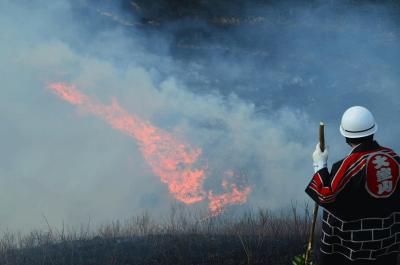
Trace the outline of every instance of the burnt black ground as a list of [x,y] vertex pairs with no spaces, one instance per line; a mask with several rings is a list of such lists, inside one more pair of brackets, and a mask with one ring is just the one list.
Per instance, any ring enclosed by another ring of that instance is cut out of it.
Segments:
[[0,264],[15,265],[30,265],[34,264],[53,265],[90,265],[113,264],[117,265],[138,264],[269,264],[273,265],[290,264],[292,257],[302,252],[304,248],[304,242],[291,238],[281,239],[253,236],[200,235],[158,235],[139,237],[109,239],[98,237],[90,240],[68,241],[39,247],[16,250],[10,250],[0,258]]
[[195,212],[188,212],[179,207],[171,209],[171,217],[164,219],[154,218],[147,214],[133,217],[123,223],[118,221],[92,229],[89,224],[79,229],[49,227],[46,231],[33,231],[29,234],[21,235],[10,233],[3,233],[0,237],[0,265],[11,265],[112,265],[131,265],[180,264],[184,265],[199,264],[266,264],[277,265],[290,264],[293,257],[305,251],[310,225],[310,213],[306,204],[300,211],[293,204],[290,209],[274,212],[263,209],[254,210],[238,215],[226,213],[213,217],[199,219]]

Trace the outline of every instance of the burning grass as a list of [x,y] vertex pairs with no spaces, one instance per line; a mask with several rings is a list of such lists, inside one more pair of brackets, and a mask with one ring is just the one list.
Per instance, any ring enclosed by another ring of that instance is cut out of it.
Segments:
[[[222,182],[224,193],[215,195],[213,190],[206,191],[203,184],[208,174],[207,165],[196,166],[202,151],[200,148],[194,147],[184,141],[177,138],[172,134],[160,128],[156,127],[149,122],[142,119],[136,115],[130,114],[120,106],[115,98],[110,105],[105,105],[89,97],[85,94],[77,89],[75,85],[68,85],[64,83],[52,83],[47,87],[62,99],[77,107],[106,121],[112,128],[129,136],[137,142],[145,160],[155,175],[159,176],[162,182],[168,185],[169,192],[174,196],[176,200],[188,204],[194,204],[202,201],[206,199],[209,201],[209,209],[214,216],[223,211],[226,206],[237,204],[244,204],[247,200],[248,195],[251,193],[251,189],[248,185],[241,188],[235,183],[230,183],[225,177]],[[232,179],[236,174],[230,169],[223,174]]]
[[308,207],[302,207],[300,212],[296,206],[277,212],[261,209],[249,211],[243,214],[223,214],[217,217],[201,218],[200,214],[186,211],[183,207],[172,207],[169,217],[158,220],[147,214],[135,217],[123,223],[117,221],[111,224],[94,229],[88,225],[77,230],[59,229],[49,226],[47,231],[33,231],[29,234],[24,236],[12,233],[4,233],[0,243],[0,264],[9,265],[30,265],[34,264],[53,265],[89,265],[166,264],[291,264],[292,257],[304,252],[309,226],[309,214]]

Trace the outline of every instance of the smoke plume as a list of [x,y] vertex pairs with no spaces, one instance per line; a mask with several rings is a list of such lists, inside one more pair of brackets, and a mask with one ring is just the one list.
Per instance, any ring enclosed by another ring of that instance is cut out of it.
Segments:
[[[143,140],[112,130],[121,124],[112,124],[103,108],[119,107],[110,116],[140,118],[175,144],[188,144],[190,157],[197,162],[191,167],[177,163],[176,170],[204,170],[208,176],[199,178],[191,198],[204,199],[187,207],[200,208],[228,206],[226,210],[240,210],[249,207],[268,207],[277,209],[293,201],[307,201],[304,189],[312,173],[310,154],[315,146],[319,121],[327,123],[326,141],[330,147],[330,163],[343,157],[349,150],[338,131],[341,114],[350,105],[364,105],[374,113],[380,128],[377,137],[379,143],[395,149],[399,147],[395,133],[400,127],[394,122],[399,113],[400,54],[399,5],[391,1],[259,1],[70,1],[17,1],[5,0],[0,2],[0,70],[2,84],[0,102],[1,134],[0,201],[0,227],[15,230],[27,230],[44,226],[43,215],[55,226],[64,222],[73,226],[88,222],[98,224],[128,217],[145,211],[163,215],[171,203],[182,203],[186,194],[172,189],[143,152]],[[62,101],[48,89],[49,84],[73,84],[82,96],[97,107],[96,111],[67,97]],[[232,196],[244,191],[247,202],[241,197],[232,206],[223,195]],[[188,149],[178,149],[177,155],[183,157]]]

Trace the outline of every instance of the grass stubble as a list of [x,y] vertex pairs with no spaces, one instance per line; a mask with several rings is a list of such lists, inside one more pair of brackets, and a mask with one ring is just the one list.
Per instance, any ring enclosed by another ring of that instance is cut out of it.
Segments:
[[[264,264],[277,265],[290,264],[294,256],[304,252],[310,225],[310,213],[308,205],[299,207],[292,202],[291,206],[276,212],[265,209],[254,209],[239,213],[230,212],[221,214],[215,217],[204,217],[204,213],[191,211],[184,207],[177,205],[172,205],[169,216],[162,218],[155,218],[146,213],[131,218],[123,222],[117,221],[93,229],[89,222],[77,229],[66,229],[63,224],[60,228],[52,227],[44,216],[48,228],[44,230],[35,230],[25,234],[2,231],[0,242],[0,264],[5,265],[110,265],[191,264],[195,265],[208,264]],[[318,248],[318,234],[316,234],[316,248]],[[314,254],[315,259],[319,258]]]

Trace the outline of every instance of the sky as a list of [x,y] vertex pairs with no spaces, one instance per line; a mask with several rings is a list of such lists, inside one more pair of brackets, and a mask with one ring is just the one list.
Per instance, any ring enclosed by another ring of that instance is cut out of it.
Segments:
[[[114,100],[129,113],[176,137],[181,142],[203,150],[195,167],[208,170],[203,189],[219,194],[224,192],[222,183],[224,172],[235,172],[235,177],[228,180],[242,188],[251,187],[247,203],[227,207],[233,211],[262,207],[280,209],[294,201],[301,205],[310,202],[303,191],[312,174],[311,154],[318,139],[318,123],[323,120],[326,124],[326,137],[330,150],[330,164],[350,152],[338,130],[342,113],[351,105],[363,105],[372,111],[379,125],[378,142],[397,151],[400,146],[397,140],[400,89],[399,6],[393,1],[240,1],[194,1],[186,4],[178,1],[78,1],[58,0],[18,1],[4,0],[0,2],[0,71],[1,75],[0,104],[0,162],[0,230],[26,231],[47,226],[45,218],[55,227],[64,223],[75,227],[88,222],[101,224],[147,212],[156,215],[166,215],[173,203],[179,203],[148,164],[137,140],[114,129],[96,115],[62,100],[48,86],[56,81],[75,85],[77,89],[92,99],[108,106]],[[186,207],[193,209],[207,209],[207,200]]]

